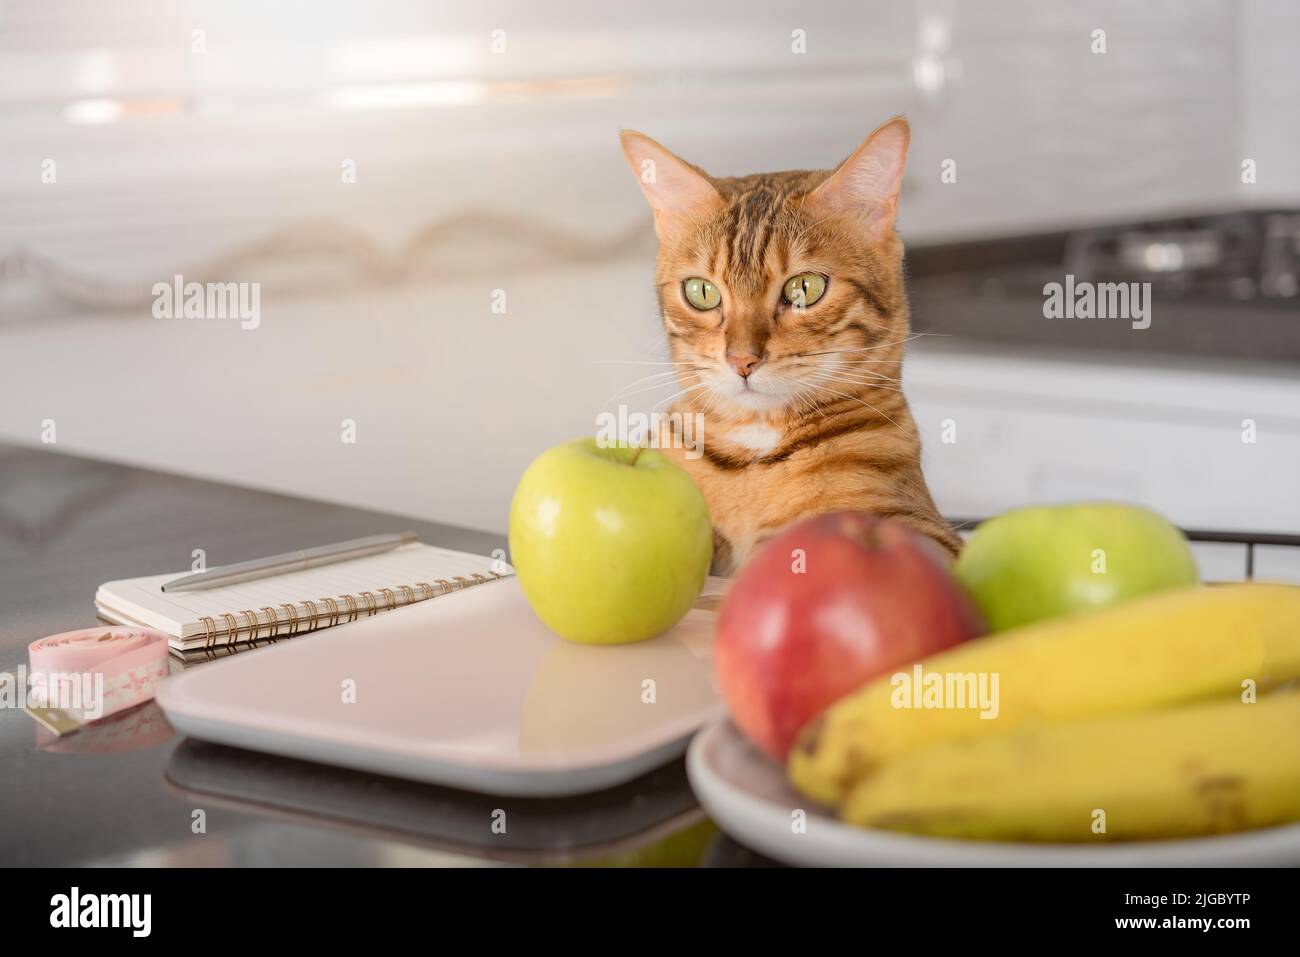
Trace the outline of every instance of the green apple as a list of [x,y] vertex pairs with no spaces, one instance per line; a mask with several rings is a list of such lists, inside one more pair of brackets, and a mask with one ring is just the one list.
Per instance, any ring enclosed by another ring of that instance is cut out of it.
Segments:
[[703,586],[712,559],[712,529],[706,501],[690,476],[658,450],[621,447],[602,448],[594,439],[579,439],[553,447],[534,460],[520,480],[511,505],[509,536],[511,559],[526,597],[539,618],[558,635],[580,643],[615,644],[651,638],[673,626],[690,608]]
[[1195,560],[1182,533],[1162,517],[1144,508],[1116,503],[1083,503],[1070,505],[1030,507],[1007,512],[980,525],[965,546],[954,568],[959,578],[973,597],[991,630],[998,631],[1041,620],[1119,603],[1145,594],[1198,582]]

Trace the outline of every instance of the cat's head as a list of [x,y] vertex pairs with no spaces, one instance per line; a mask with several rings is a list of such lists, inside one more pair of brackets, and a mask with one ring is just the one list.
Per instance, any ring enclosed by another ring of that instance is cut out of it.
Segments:
[[656,276],[659,302],[680,382],[689,397],[738,414],[778,414],[827,405],[880,388],[897,389],[898,365],[908,322],[902,271],[902,245],[893,227],[909,139],[907,122],[900,116],[881,126],[835,170],[768,173],[736,178],[714,178],[682,160],[646,135],[630,131],[622,133],[623,150],[652,208],[659,242]]

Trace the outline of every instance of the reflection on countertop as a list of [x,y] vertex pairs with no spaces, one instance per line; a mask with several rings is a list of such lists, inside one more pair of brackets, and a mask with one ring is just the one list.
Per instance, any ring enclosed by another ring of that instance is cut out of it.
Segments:
[[[111,865],[173,866],[586,864],[591,865],[753,863],[746,853],[718,834],[693,799],[680,760],[619,788],[555,802],[506,800],[262,755],[177,737],[152,701],[97,727],[51,742],[22,710],[0,708],[0,757],[6,772],[0,803],[0,861],[10,866]],[[213,562],[357,537],[394,520],[391,516],[62,455],[51,451],[0,445],[0,669],[11,671],[26,662],[26,643],[42,636],[95,624],[94,589],[104,580],[186,567],[191,548],[204,547]],[[426,541],[485,554],[504,544],[501,536],[401,518]],[[493,810],[506,811],[506,832],[492,833]]]

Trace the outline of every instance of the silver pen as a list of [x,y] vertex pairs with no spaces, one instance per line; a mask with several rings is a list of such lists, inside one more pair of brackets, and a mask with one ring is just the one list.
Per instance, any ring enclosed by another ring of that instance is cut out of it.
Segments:
[[160,587],[163,592],[198,590],[224,586],[273,576],[381,553],[418,540],[416,533],[408,532],[371,536],[218,567],[168,581]]

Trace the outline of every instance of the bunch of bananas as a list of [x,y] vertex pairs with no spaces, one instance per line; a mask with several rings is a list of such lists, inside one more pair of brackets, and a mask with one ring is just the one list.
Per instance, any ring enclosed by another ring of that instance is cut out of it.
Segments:
[[900,698],[897,676],[883,676],[836,703],[802,732],[789,756],[789,778],[804,795],[837,808],[848,823],[947,837],[1065,842],[1170,838],[1218,833],[1300,820],[1300,648],[1300,588],[1285,585],[1245,584],[1176,589],[1100,611],[1037,623],[966,643],[921,662],[923,673],[961,678],[996,675],[997,708],[951,707],[952,701],[919,708]]

